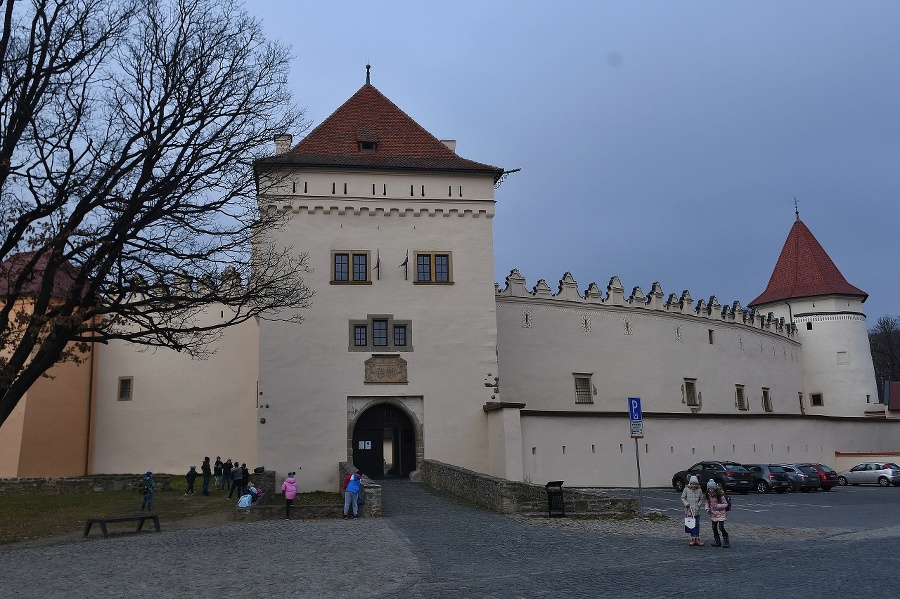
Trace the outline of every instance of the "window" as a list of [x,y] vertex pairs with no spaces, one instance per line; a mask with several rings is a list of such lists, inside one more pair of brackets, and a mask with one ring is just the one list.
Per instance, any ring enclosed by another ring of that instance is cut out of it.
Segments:
[[696,390],[696,379],[684,379],[684,384],[683,388],[684,398],[686,405],[694,407],[700,406]]
[[771,397],[769,388],[762,388],[762,400],[763,410],[766,412],[772,412],[774,411]]
[[394,335],[394,345],[398,347],[405,347],[407,343],[406,344],[407,333],[407,329],[406,325],[394,325],[393,329]]
[[118,382],[118,386],[117,401],[131,401],[133,398],[133,377],[119,377]]
[[823,406],[824,404],[823,399],[823,395],[820,393],[814,393],[810,395],[810,406]]
[[837,354],[837,365],[849,365],[849,356],[847,351],[838,351]]
[[574,373],[575,389],[575,404],[589,404],[593,403],[592,394],[593,387],[591,377],[593,375],[589,374]]
[[708,338],[709,344],[714,344],[714,329],[708,329]]
[[395,320],[393,315],[370,315],[364,320],[352,320],[349,324],[349,331],[350,337],[348,351],[413,351],[412,342],[412,326],[410,320]]
[[373,345],[379,347],[388,346],[387,336],[388,321],[379,319],[372,321],[373,337]]
[[806,329],[808,330],[812,330],[813,327],[812,322],[807,322],[806,325]]
[[358,150],[361,152],[374,153],[377,148],[377,143],[374,141],[358,141]]
[[450,253],[430,253],[416,252],[416,283],[440,283],[447,284],[452,283],[452,262]]
[[736,385],[735,397],[736,399],[736,405],[739,410],[748,410],[748,406],[745,395],[743,385]]
[[332,253],[332,262],[333,266],[332,277],[332,284],[350,284],[354,283],[361,284],[371,284],[369,276],[369,251],[336,251]]

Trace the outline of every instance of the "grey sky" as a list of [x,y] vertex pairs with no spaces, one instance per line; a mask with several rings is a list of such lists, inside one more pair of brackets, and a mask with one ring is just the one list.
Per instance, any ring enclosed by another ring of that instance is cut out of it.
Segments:
[[793,196],[797,196],[801,217],[850,283],[871,294],[864,306],[871,326],[883,314],[900,315],[899,236],[900,128],[900,2],[529,2],[310,2],[254,0],[247,9],[262,19],[269,35],[293,46],[291,84],[298,102],[318,124],[364,84],[366,62],[372,63],[372,84],[435,136],[457,140],[460,156],[522,172],[510,176],[498,190],[495,224],[495,279],[502,285],[511,268],[519,268],[531,288],[542,277],[554,290],[565,271],[572,272],[582,292],[594,280],[604,290],[611,276],[618,275],[627,291],[659,281],[666,295],[688,289],[695,301],[715,294],[722,304],[747,303],[763,291],[794,218]]

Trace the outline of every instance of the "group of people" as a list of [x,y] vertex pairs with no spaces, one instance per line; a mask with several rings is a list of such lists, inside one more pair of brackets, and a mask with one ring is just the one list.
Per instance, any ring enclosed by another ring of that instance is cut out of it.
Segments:
[[712,546],[717,547],[730,548],[729,535],[725,528],[727,513],[730,508],[730,503],[723,489],[712,478],[707,482],[705,495],[701,488],[697,476],[691,476],[688,485],[682,492],[681,500],[685,508],[685,532],[690,535],[690,546],[703,546],[704,544],[700,538],[700,511],[704,509],[711,519],[714,538]]
[[210,495],[210,481],[214,477],[215,490],[229,490],[227,499],[231,499],[235,491],[240,496],[247,494],[250,476],[246,463],[240,463],[236,460],[229,459],[224,463],[218,455],[215,462],[211,467],[208,455],[201,464],[201,471],[197,472],[196,467],[192,465],[186,475],[187,487],[185,495],[193,495],[195,482],[198,476],[202,476],[203,483],[202,494],[206,496]]

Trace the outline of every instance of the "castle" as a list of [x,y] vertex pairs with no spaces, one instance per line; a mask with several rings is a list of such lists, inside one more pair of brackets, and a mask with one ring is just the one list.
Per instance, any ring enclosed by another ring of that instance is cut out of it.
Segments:
[[[304,281],[316,294],[301,326],[263,320],[228,329],[209,360],[197,361],[168,350],[144,351],[122,342],[94,348],[88,364],[70,369],[78,384],[66,384],[67,376],[36,384],[0,431],[0,476],[48,476],[155,471],[180,473],[209,454],[285,472],[297,470],[301,489],[335,489],[339,462],[350,461],[370,477],[415,476],[426,458],[513,480],[564,480],[568,486],[637,486],[634,451],[639,452],[645,486],[667,486],[673,473],[705,458],[752,462],[809,461],[833,464],[836,452],[888,452],[896,449],[897,422],[878,400],[863,307],[867,294],[848,283],[797,214],[767,287],[748,307],[664,292],[658,284],[628,292],[616,276],[603,289],[593,282],[584,289],[566,272],[555,291],[542,279],[532,286],[514,269],[501,287],[494,280],[493,239],[494,193],[504,169],[458,157],[454,142],[436,139],[368,82],[295,146],[289,135],[275,138],[276,153],[255,163],[261,210],[285,212],[290,225],[271,234],[275,244],[308,252],[311,271]],[[642,398],[643,436],[630,436],[627,398]],[[225,318],[225,307],[211,305],[202,318]]]

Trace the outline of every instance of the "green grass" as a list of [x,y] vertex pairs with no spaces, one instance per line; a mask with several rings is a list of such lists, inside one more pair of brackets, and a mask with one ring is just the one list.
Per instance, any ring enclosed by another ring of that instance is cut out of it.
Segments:
[[[142,495],[135,490],[77,494],[4,494],[0,511],[0,544],[5,544],[83,532],[85,521],[90,518],[140,513]],[[177,522],[183,525],[224,523],[235,507],[236,499],[224,502],[225,492],[212,490],[210,496],[204,496],[197,490],[195,495],[185,496],[186,483],[183,476],[172,476],[171,490],[154,492],[153,510],[164,524]],[[316,492],[299,494],[293,503],[303,505],[344,504],[340,493]],[[134,523],[118,524],[123,530],[134,527]],[[198,479],[195,490],[203,487]]]

